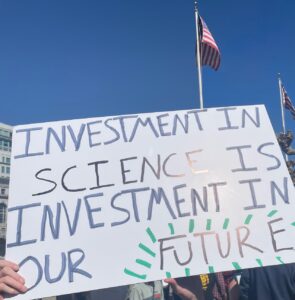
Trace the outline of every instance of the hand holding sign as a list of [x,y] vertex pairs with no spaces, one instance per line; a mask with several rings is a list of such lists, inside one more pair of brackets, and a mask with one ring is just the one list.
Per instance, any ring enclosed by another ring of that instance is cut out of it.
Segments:
[[0,300],[4,299],[4,295],[7,294],[11,296],[14,296],[20,293],[24,293],[28,290],[27,289],[24,284],[25,284],[25,280],[17,273],[19,270],[19,266],[14,263],[11,262],[6,260],[0,260]]

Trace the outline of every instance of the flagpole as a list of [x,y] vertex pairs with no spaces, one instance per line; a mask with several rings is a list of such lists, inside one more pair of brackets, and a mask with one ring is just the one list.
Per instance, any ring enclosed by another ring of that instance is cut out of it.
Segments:
[[198,75],[199,93],[200,104],[200,108],[202,109],[204,108],[203,95],[202,77],[201,66],[200,48],[200,44],[199,27],[198,16],[197,1],[195,1],[195,17],[196,31],[197,51],[197,59]]
[[286,134],[285,120],[284,105],[283,101],[282,86],[282,82],[280,77],[280,73],[278,73],[278,79],[280,95],[281,112],[282,120],[283,133]]

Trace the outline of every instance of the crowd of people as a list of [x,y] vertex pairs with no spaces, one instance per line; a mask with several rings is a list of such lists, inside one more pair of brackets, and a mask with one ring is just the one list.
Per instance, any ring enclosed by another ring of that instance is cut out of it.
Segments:
[[[111,288],[89,292],[85,292],[62,296],[57,297],[57,300],[135,300],[242,300],[295,300],[295,264],[291,264],[263,267],[243,270],[241,273],[229,272],[211,274],[207,274],[176,279],[171,278],[163,280],[167,285],[165,288],[162,281],[155,281],[144,283],[140,283],[128,286]],[[0,260],[0,300],[17,295],[21,293],[26,293],[27,289],[24,278],[18,273],[19,269],[18,265],[12,262],[5,260]]]

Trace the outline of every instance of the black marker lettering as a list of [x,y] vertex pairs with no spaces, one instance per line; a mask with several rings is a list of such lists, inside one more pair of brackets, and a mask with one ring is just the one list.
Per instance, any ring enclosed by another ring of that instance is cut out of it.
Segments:
[[215,235],[217,243],[219,253],[222,258],[224,258],[228,257],[230,252],[231,246],[231,240],[229,231],[226,232],[227,240],[227,249],[225,253],[223,253],[221,245],[220,237],[220,233],[216,233]]
[[[59,274],[54,278],[52,278],[50,274],[50,257],[49,255],[45,255],[45,260],[44,273],[46,281],[51,284],[59,281],[63,276],[65,272],[66,268],[66,255],[63,251],[61,254],[61,266]],[[56,261],[55,260],[53,264],[51,264],[52,265],[56,265]]]
[[273,181],[269,182],[271,183],[271,192],[272,204],[275,205],[277,204],[276,195],[278,193],[284,202],[285,204],[289,204],[289,200],[288,185],[288,179],[289,178],[285,177],[283,179],[283,191],[279,188],[277,184]]
[[16,236],[16,242],[7,244],[7,248],[13,247],[30,244],[35,243],[36,243],[37,240],[35,239],[22,241],[22,227],[23,213],[25,209],[29,209],[34,207],[38,207],[41,206],[41,203],[32,203],[34,204],[30,204],[21,206],[13,207],[8,209],[8,212],[17,211],[18,213],[17,225]]
[[166,122],[166,124],[162,119],[170,116],[168,115],[170,114],[166,113],[164,114],[158,115],[157,117],[159,129],[161,136],[171,136],[171,132],[167,131],[165,133],[164,127],[168,127],[166,126],[170,124]]
[[130,193],[132,198],[132,202],[134,215],[136,222],[140,222],[139,211],[138,212],[137,199],[137,193],[145,192],[146,191],[150,190],[150,188],[139,188],[137,189],[126,190],[122,192],[125,194],[129,194]]
[[[74,280],[74,273],[75,273],[79,274],[88,278],[92,278],[92,275],[84,270],[78,268],[79,265],[81,264],[85,257],[85,255],[82,249],[74,249],[68,252],[68,266],[69,282],[73,282]],[[81,255],[77,260],[73,261],[72,256],[72,255],[76,256],[77,253],[80,253]]]
[[164,242],[168,241],[173,240],[184,238],[187,236],[185,235],[178,235],[176,236],[175,236],[167,238],[158,239],[158,241],[160,244],[160,269],[163,270],[164,268],[164,252],[170,250],[174,249],[175,248],[174,246],[164,247]]
[[186,175],[182,173],[180,174],[171,174],[171,173],[169,174],[167,170],[167,164],[171,157],[177,155],[176,153],[173,153],[171,154],[164,160],[163,165],[163,170],[164,174],[168,177],[183,177]]
[[275,160],[276,164],[270,167],[267,167],[267,170],[274,170],[280,167],[281,166],[281,162],[280,161],[275,155],[263,152],[262,149],[267,146],[274,146],[275,144],[271,142],[267,143],[265,143],[259,146],[257,150],[258,152],[259,153],[263,155],[271,158]]
[[246,167],[244,158],[243,153],[241,150],[243,149],[247,149],[251,148],[251,145],[241,145],[243,146],[238,146],[228,147],[226,148],[227,152],[229,150],[237,150],[238,156],[239,156],[239,160],[241,167],[236,169],[233,169],[230,171],[235,172],[252,171],[257,171],[257,167]]
[[191,243],[190,241],[187,241],[189,254],[188,258],[182,262],[180,260],[176,250],[173,250],[173,253],[176,261],[179,265],[184,266],[190,263],[193,257],[193,255]]
[[199,116],[199,113],[206,112],[207,112],[207,109],[202,109],[204,110],[196,110],[188,111],[187,113],[188,115],[193,114],[195,118],[196,123],[198,130],[203,131],[203,127]]
[[[30,287],[29,287],[27,291],[31,290],[37,286],[40,282],[42,279],[43,275],[43,271],[42,267],[37,258],[36,258],[32,256],[29,256],[27,257],[19,263],[19,266],[20,268],[28,262],[33,262],[37,269],[37,277],[35,283]],[[30,270],[32,270],[31,267]]]
[[159,154],[157,156],[157,167],[154,168],[151,163],[150,163],[146,157],[143,157],[142,165],[141,170],[141,177],[140,182],[143,182],[144,180],[145,174],[145,170],[146,170],[145,166],[148,165],[152,172],[158,180],[160,179],[161,167],[161,158]]
[[55,223],[54,220],[54,216],[51,208],[49,205],[45,205],[43,208],[43,214],[41,224],[41,233],[40,240],[43,241],[45,240],[45,236],[47,219],[49,220],[49,224],[51,232],[53,239],[57,239],[59,238],[60,226],[60,219],[61,205],[60,203],[56,203],[56,212]]
[[125,167],[124,162],[127,161],[131,160],[135,160],[138,158],[136,157],[127,157],[129,158],[121,159],[120,158],[121,170],[123,184],[137,183],[136,182],[138,181],[136,180],[131,180],[127,181],[126,179],[126,175],[125,174],[130,172],[130,169],[125,169]]
[[95,121],[87,123],[88,139],[89,143],[89,147],[92,148],[92,147],[101,145],[101,142],[94,142],[93,140],[93,136],[96,136],[101,134],[101,132],[100,130],[94,131],[92,131],[92,125],[100,124],[103,122],[100,120],[96,121]]
[[133,128],[133,130],[130,137],[129,142],[132,142],[134,138],[136,133],[137,133],[138,126],[141,125],[144,127],[147,127],[145,126],[149,125],[149,127],[152,131],[155,137],[158,138],[159,136],[159,135],[154,126],[150,118],[148,116],[144,122],[141,118],[142,117],[138,117]]
[[208,198],[207,187],[203,187],[203,195],[201,200],[201,197],[197,191],[198,190],[196,190],[192,188],[191,191],[191,199],[192,205],[193,215],[196,216],[198,215],[197,206],[196,200],[197,200],[201,208],[204,212],[208,212]]
[[112,222],[111,225],[112,227],[115,226],[121,225],[129,221],[130,219],[130,211],[125,208],[119,207],[115,205],[115,202],[118,198],[120,196],[124,193],[122,192],[121,192],[114,195],[111,200],[111,207],[116,210],[123,212],[127,214],[127,216],[124,220],[116,222]]
[[93,198],[97,198],[103,196],[103,193],[98,193],[96,194],[88,195],[84,197],[85,204],[88,217],[89,224],[90,228],[93,228],[104,227],[104,223],[96,223],[94,222],[93,213],[95,212],[99,212],[101,211],[101,207],[92,208],[90,204],[88,199]]
[[107,145],[115,142],[120,139],[120,135],[119,133],[113,126],[109,125],[109,122],[114,120],[113,119],[107,119],[106,121],[105,119],[104,125],[109,129],[115,134],[115,137],[111,140],[104,142],[105,145]]
[[178,114],[175,114],[174,118],[173,119],[173,124],[172,135],[176,135],[177,134],[178,124],[180,124],[185,134],[189,133],[188,132],[189,126],[188,118],[188,114],[184,114],[184,122],[183,122]]
[[53,184],[53,187],[50,189],[43,192],[39,192],[39,193],[32,194],[32,196],[38,196],[52,192],[57,187],[57,183],[56,182],[45,178],[39,177],[39,174],[44,172],[47,171],[52,171],[52,169],[50,168],[46,168],[42,169],[35,174],[35,177],[40,180],[43,181],[48,182]]
[[43,127],[34,127],[36,128],[32,128],[22,129],[16,130],[16,134],[19,133],[23,133],[23,131],[26,135],[26,139],[25,150],[23,154],[17,155],[13,157],[16,159],[23,158],[33,156],[39,156],[44,154],[44,152],[31,152],[29,151],[31,140],[31,132],[35,131],[39,131],[43,129]]
[[206,248],[205,240],[205,236],[213,235],[216,233],[213,231],[206,231],[208,232],[195,233],[194,235],[195,237],[199,237],[200,235],[201,239],[201,242],[203,257],[205,261],[206,264],[210,263],[208,262],[208,258]]
[[244,210],[248,210],[255,209],[265,208],[267,206],[260,204],[262,205],[258,205],[255,192],[254,183],[261,182],[261,179],[251,179],[247,180],[242,180],[238,182],[241,184],[243,184],[248,183],[249,185],[251,196],[251,198],[253,205],[251,206],[244,207]]
[[157,191],[155,189],[151,189],[151,194],[149,202],[148,211],[148,218],[146,219],[150,220],[152,219],[153,207],[154,201],[156,204],[160,204],[162,199],[163,199],[164,202],[170,214],[173,219],[176,219],[176,216],[173,210],[165,193],[163,189],[163,188],[159,187]]
[[97,161],[89,163],[88,164],[89,166],[93,165],[95,169],[96,181],[96,186],[90,188],[90,190],[92,190],[106,187],[113,186],[115,185],[113,184],[107,184],[101,185],[100,182],[100,178],[98,170],[98,165],[106,164],[110,161],[106,160],[102,160],[104,161]]
[[69,188],[65,183],[65,178],[67,174],[68,174],[70,170],[77,168],[77,167],[75,164],[74,166],[70,167],[63,173],[61,181],[62,186],[66,191],[71,192],[78,192],[86,190],[86,188],[75,188],[77,189]]
[[46,154],[50,154],[51,138],[52,137],[54,137],[54,139],[62,152],[64,152],[66,147],[66,127],[64,126],[61,127],[62,132],[61,135],[61,139],[58,135],[54,129],[50,127],[47,129],[46,148]]
[[180,207],[181,203],[185,203],[185,199],[183,198],[179,198],[178,191],[178,190],[186,187],[186,184],[180,184],[182,185],[175,186],[173,187],[174,199],[178,214],[178,217],[185,217],[190,216],[190,212],[182,212]]
[[79,217],[80,216],[81,200],[82,199],[78,198],[76,204],[75,212],[74,217],[72,222],[71,223],[69,215],[67,209],[67,208],[63,200],[61,203],[62,205],[65,213],[69,230],[70,236],[74,235],[76,231]]
[[[250,234],[250,231],[248,227],[244,226],[241,226],[236,228],[236,232],[238,244],[239,252],[241,257],[244,257],[243,248],[243,247],[247,247],[257,251],[261,253],[263,253],[263,251],[257,247],[248,243],[246,243]],[[245,236],[242,239],[241,236],[241,230],[245,230],[246,232]]]
[[272,224],[282,221],[283,221],[283,218],[278,218],[273,220],[272,220],[267,223],[270,231],[272,243],[274,251],[277,252],[288,250],[293,250],[294,248],[295,247],[290,247],[278,248],[277,243],[274,236],[277,234],[287,231],[285,229],[281,229],[277,230],[274,231],[272,227],[273,226]]
[[78,151],[80,148],[82,137],[85,130],[86,125],[85,124],[81,124],[80,127],[79,131],[78,136],[76,136],[71,126],[69,125],[68,124],[67,128],[70,133],[70,135],[74,144],[75,148],[75,151]]
[[260,127],[260,119],[259,108],[257,107],[255,107],[255,121],[247,111],[246,109],[242,109],[242,128],[243,128],[247,127],[245,126],[246,122],[246,117],[251,120],[254,125],[258,128]]
[[121,116],[113,118],[113,120],[119,120],[119,123],[121,127],[121,130],[124,142],[128,142],[128,140],[125,127],[125,120],[132,119],[137,119],[138,117],[138,115],[131,115],[129,116]]
[[236,108],[234,107],[228,107],[226,108],[222,108],[215,110],[218,111],[223,111],[224,113],[224,114],[226,125],[227,126],[218,128],[218,130],[231,130],[240,128],[237,126],[232,126],[232,124],[230,118],[229,111],[236,110]]
[[212,183],[208,184],[209,187],[213,187],[213,192],[215,204],[216,212],[220,212],[220,201],[217,187],[222,186],[224,186],[228,184],[225,182],[218,182],[216,183]]

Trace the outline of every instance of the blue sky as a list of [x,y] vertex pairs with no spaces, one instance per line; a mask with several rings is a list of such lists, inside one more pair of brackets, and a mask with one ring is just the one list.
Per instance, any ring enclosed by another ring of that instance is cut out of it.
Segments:
[[[0,121],[11,125],[68,119],[147,112],[199,108],[197,77],[194,53],[195,45],[194,0],[188,0],[41,0],[0,0],[0,96],[1,102]],[[276,131],[281,130],[281,122],[277,73],[281,72],[284,85],[295,103],[295,58],[295,21],[294,16],[295,0],[250,0],[246,1],[228,0],[199,0],[199,9],[221,50],[222,58],[220,70],[216,72],[208,68],[203,68],[204,94],[205,107],[215,107],[258,104],[265,104]],[[294,130],[294,121],[286,112],[287,128]]]

